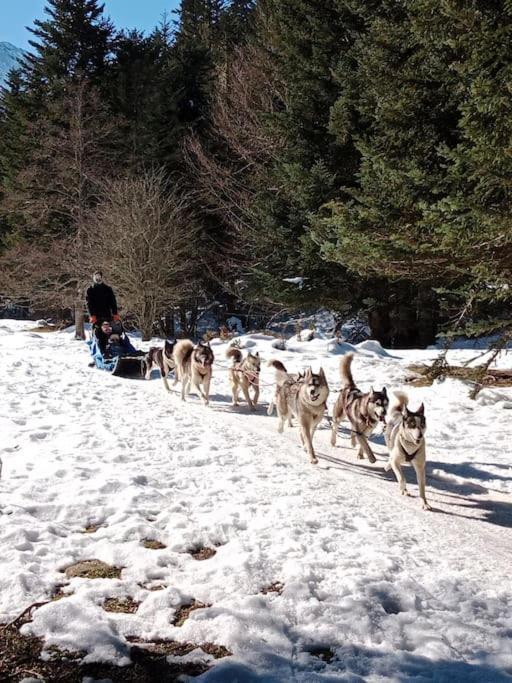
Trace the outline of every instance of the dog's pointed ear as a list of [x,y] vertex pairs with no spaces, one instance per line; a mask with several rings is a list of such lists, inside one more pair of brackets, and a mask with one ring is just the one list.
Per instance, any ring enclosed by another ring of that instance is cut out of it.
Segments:
[[313,368],[309,367],[308,368],[306,371],[304,376],[309,379],[312,375],[312,369]]
[[370,392],[369,392],[371,397],[373,398],[375,394],[375,392],[373,386],[370,387]]
[[326,382],[326,376],[323,367],[321,367],[319,372],[319,376],[322,381],[325,382]]
[[404,418],[407,418],[409,415],[409,411],[406,405],[404,405],[402,409],[402,414]]
[[425,411],[424,404],[423,402],[422,402],[417,412],[418,414],[423,416]]
[[387,390],[385,386],[382,389],[382,394],[387,397]]
[[259,357],[259,351],[257,351],[255,355],[258,359]]

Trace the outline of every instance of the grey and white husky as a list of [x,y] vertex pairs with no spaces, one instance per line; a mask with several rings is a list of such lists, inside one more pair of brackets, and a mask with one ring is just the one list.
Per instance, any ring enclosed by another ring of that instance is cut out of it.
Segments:
[[385,386],[381,391],[374,391],[372,387],[369,392],[364,393],[358,389],[354,382],[351,370],[351,366],[354,354],[348,353],[341,357],[339,367],[342,387],[333,409],[332,422],[331,445],[335,447],[338,425],[345,415],[351,426],[351,440],[352,446],[359,444],[358,458],[362,458],[366,454],[370,462],[375,463],[376,459],[369,445],[368,440],[376,427],[379,421],[384,422],[389,402]]
[[403,392],[395,392],[395,400],[390,411],[390,419],[385,432],[386,443],[390,452],[389,459],[385,466],[386,470],[393,469],[400,487],[401,495],[409,495],[406,488],[406,482],[401,468],[402,464],[411,464],[415,470],[419,488],[420,497],[423,502],[423,509],[432,510],[426,499],[425,487],[426,481],[425,471],[426,465],[426,444],[425,440],[426,422],[423,402],[416,412],[408,410],[408,396]]
[[[255,410],[259,396],[259,379],[261,363],[259,353],[253,354],[249,351],[244,359],[241,349],[231,347],[226,350],[226,356],[233,359],[233,364],[229,372],[229,378],[232,391],[233,401],[234,406],[238,406],[238,399],[239,391],[241,390],[248,405],[251,410]],[[249,392],[252,387],[252,398]]]
[[166,340],[163,348],[157,347],[151,347],[145,359],[146,365],[146,370],[145,379],[150,379],[152,370],[156,367],[160,370],[161,376],[166,390],[170,391],[167,379],[169,372],[175,369],[176,364],[173,356],[173,352],[176,342],[171,342]]
[[209,343],[200,342],[195,346],[191,340],[179,340],[174,347],[173,355],[176,366],[176,380],[181,382],[181,397],[184,401],[189,392],[192,384],[203,400],[204,404],[208,406],[209,400],[209,391],[212,374],[212,366],[214,359],[214,355]]
[[281,362],[276,360],[269,360],[268,365],[274,368],[276,375],[277,387],[275,399],[279,420],[278,431],[282,433],[285,421],[291,426],[291,420],[292,416],[296,417],[299,423],[299,428],[302,444],[312,463],[316,464],[318,460],[313,449],[313,437],[316,429],[324,416],[329,390],[328,384],[323,369],[314,374],[310,368],[303,374],[296,376],[290,376]]

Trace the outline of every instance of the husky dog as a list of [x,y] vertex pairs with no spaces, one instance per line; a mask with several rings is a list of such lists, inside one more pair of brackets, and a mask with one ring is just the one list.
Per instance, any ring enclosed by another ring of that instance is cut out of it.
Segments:
[[[238,396],[240,388],[251,410],[255,410],[256,405],[259,397],[259,387],[260,361],[259,352],[253,355],[250,350],[244,360],[241,350],[237,348],[232,347],[227,349],[226,356],[233,359],[233,364],[229,372],[229,378],[231,386],[234,406],[238,406]],[[249,390],[252,386],[253,392],[253,396],[251,400]]]
[[177,380],[180,380],[182,384],[181,395],[183,401],[189,393],[191,384],[195,387],[203,400],[204,404],[208,406],[209,400],[209,390],[212,374],[212,365],[214,360],[214,356],[209,343],[204,343],[200,342],[195,346],[191,340],[178,340],[174,348],[173,355],[176,366],[176,370]]
[[426,499],[425,488],[426,444],[424,435],[426,430],[426,422],[423,402],[415,413],[408,409],[408,396],[403,392],[395,392],[396,400],[392,405],[390,419],[385,432],[386,443],[390,452],[389,459],[385,466],[386,471],[392,468],[399,484],[402,495],[409,495],[406,489],[406,482],[401,468],[402,464],[412,464],[416,473],[421,498],[423,502],[423,509],[432,510]]
[[389,401],[385,387],[380,391],[374,391],[372,387],[370,392],[364,393],[357,388],[352,377],[351,366],[354,354],[349,352],[341,358],[339,367],[342,387],[333,409],[331,441],[332,446],[336,445],[337,428],[344,415],[351,424],[351,440],[352,446],[359,444],[358,458],[363,458],[365,453],[370,462],[375,463],[376,459],[368,443],[368,439],[380,420],[385,423],[385,416]]
[[313,373],[311,367],[302,375],[293,377],[289,375],[281,361],[271,361],[267,364],[275,368],[277,383],[277,389],[275,398],[279,420],[278,433],[283,431],[285,420],[291,425],[291,417],[295,416],[298,420],[301,439],[304,449],[308,453],[313,464],[318,462],[313,446],[313,437],[316,429],[324,416],[329,389],[323,369],[317,374]]
[[152,370],[156,367],[160,370],[161,376],[166,390],[170,392],[170,390],[167,380],[167,376],[171,370],[175,370],[176,365],[173,356],[173,352],[176,342],[171,342],[166,340],[163,348],[155,347],[150,348],[145,360],[146,362],[146,370],[145,379],[150,379]]
[[[292,374],[287,372],[283,363],[276,359],[271,359],[267,362],[267,366],[273,367],[275,371],[281,373],[281,378],[286,374],[287,379],[293,382],[301,381],[304,377],[304,372]],[[268,406],[267,413],[270,417],[272,415],[277,401],[279,386],[278,385],[274,396]],[[288,418],[288,426],[293,427],[291,414]]]

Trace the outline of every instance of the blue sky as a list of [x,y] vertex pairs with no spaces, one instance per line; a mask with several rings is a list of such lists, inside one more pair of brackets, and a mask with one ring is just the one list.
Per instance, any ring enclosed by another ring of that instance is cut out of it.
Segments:
[[[136,28],[146,31],[151,30],[158,22],[164,11],[170,12],[179,5],[179,0],[103,0],[105,7],[105,13],[110,16],[117,28]],[[29,47],[28,42],[30,35],[25,26],[32,25],[34,18],[41,18],[46,4],[45,0],[0,0],[0,41],[5,41],[25,49]]]

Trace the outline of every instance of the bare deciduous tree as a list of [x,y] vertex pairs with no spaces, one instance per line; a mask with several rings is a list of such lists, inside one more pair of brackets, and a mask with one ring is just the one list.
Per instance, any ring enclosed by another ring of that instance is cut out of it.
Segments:
[[132,313],[146,340],[150,337],[156,320],[191,291],[194,285],[194,277],[200,246],[196,240],[197,229],[190,211],[188,197],[172,185],[162,170],[146,170],[138,176],[115,180],[106,184],[104,188],[103,199],[97,208],[88,231],[86,250],[89,261],[107,273],[125,310]]
[[84,292],[90,269],[84,249],[85,232],[89,214],[97,202],[101,183],[112,170],[112,151],[110,147],[114,126],[100,100],[99,94],[85,79],[67,87],[67,95],[61,100],[50,104],[48,115],[40,122],[33,124],[34,153],[29,165],[21,171],[3,209],[23,217],[24,227],[13,240],[13,247],[7,250],[1,260],[0,288],[7,294],[14,297],[27,295],[32,304],[51,307],[75,308],[76,337],[84,338]]

